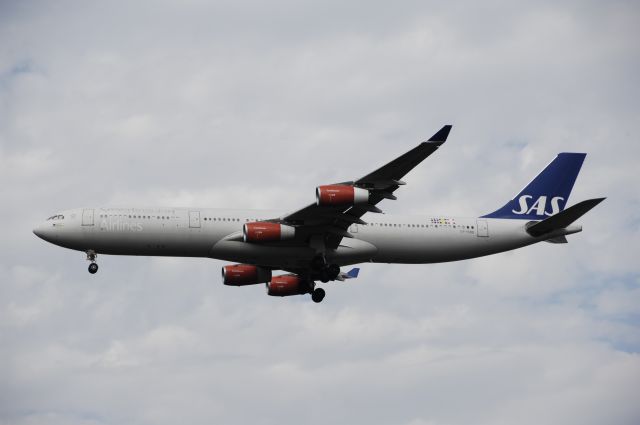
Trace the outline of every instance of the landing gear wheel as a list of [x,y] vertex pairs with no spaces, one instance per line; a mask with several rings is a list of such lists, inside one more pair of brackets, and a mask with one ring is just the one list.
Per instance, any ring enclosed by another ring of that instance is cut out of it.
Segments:
[[98,267],[99,268],[97,263],[91,263],[88,268],[89,273],[94,274],[98,271]]
[[325,268],[320,271],[320,278],[321,282],[326,283],[330,281],[331,279],[329,272],[326,268]]
[[324,298],[326,294],[324,290],[321,288],[317,288],[312,292],[311,296],[312,300],[316,303],[320,303]]
[[339,266],[335,264],[330,264],[332,265],[327,266],[327,273],[331,281],[332,280],[336,280],[340,273],[340,268]]

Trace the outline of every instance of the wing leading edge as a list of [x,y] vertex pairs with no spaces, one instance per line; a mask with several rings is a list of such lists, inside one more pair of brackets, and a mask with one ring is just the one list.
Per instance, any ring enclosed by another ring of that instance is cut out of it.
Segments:
[[353,224],[365,224],[361,217],[368,212],[382,213],[376,205],[384,199],[396,200],[394,193],[400,186],[405,184],[401,179],[409,172],[434,152],[446,141],[452,127],[451,125],[445,125],[428,140],[424,142],[378,169],[355,181],[339,183],[339,185],[345,185],[369,190],[369,202],[364,205],[319,205],[315,203],[279,218],[273,221],[296,226],[296,234],[307,240],[312,237],[317,241],[320,236],[323,241],[323,248],[336,249],[343,237],[351,237],[347,229]]

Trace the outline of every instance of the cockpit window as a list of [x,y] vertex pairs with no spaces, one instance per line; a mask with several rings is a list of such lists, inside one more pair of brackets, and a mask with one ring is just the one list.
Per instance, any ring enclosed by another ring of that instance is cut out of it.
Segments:
[[47,221],[52,220],[60,220],[64,219],[64,215],[60,214],[59,214],[52,216],[48,218],[47,217]]

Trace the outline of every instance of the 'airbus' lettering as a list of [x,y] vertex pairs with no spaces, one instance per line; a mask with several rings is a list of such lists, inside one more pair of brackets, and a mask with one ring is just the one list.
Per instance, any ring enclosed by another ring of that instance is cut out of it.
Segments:
[[560,201],[564,201],[564,197],[553,197],[550,202],[551,206],[551,211],[546,211],[547,200],[547,196],[540,196],[530,207],[527,201],[534,198],[530,195],[521,195],[518,200],[520,209],[511,211],[515,214],[522,215],[529,215],[533,213],[538,216],[551,216],[560,212]]

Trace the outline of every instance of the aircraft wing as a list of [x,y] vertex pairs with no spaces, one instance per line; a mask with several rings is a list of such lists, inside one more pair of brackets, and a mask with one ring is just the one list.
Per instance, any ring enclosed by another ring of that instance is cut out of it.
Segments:
[[333,186],[350,186],[368,191],[368,200],[365,204],[349,205],[319,205],[319,202],[310,205],[272,221],[295,226],[297,237],[307,239],[313,236],[324,238],[324,247],[336,249],[343,237],[352,237],[348,230],[352,224],[366,224],[361,218],[366,212],[383,212],[375,206],[384,199],[396,200],[394,193],[400,186],[405,184],[401,179],[410,171],[435,151],[446,141],[452,126],[446,124],[428,140],[374,171],[355,181],[338,183]]

